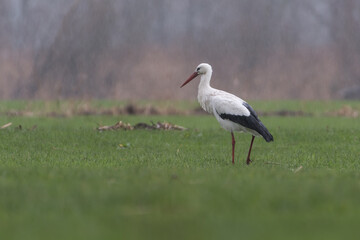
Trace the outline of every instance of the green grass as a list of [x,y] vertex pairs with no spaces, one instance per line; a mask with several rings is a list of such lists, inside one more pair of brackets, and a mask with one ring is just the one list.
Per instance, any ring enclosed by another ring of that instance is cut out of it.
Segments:
[[[252,157],[254,163],[247,167],[245,160],[251,137],[244,134],[236,134],[236,165],[231,164],[231,135],[222,130],[212,116],[81,116],[69,118],[15,117],[1,116],[0,126],[11,121],[13,126],[0,131],[0,239],[337,239],[341,238],[348,239],[359,234],[360,208],[360,119],[337,117],[326,117],[320,114],[313,117],[261,117],[276,139],[270,144],[259,138],[255,139]],[[187,131],[154,131],[147,130],[96,132],[97,123],[111,125],[120,120],[132,123],[164,120],[187,127]],[[305,103],[290,101],[276,107],[265,102],[254,102],[254,106],[264,111],[286,109],[325,113],[328,102]],[[2,103],[2,110],[25,106],[15,102]],[[360,105],[355,102],[346,102],[355,108]],[[335,102],[336,106],[342,107],[343,102]],[[30,130],[36,124],[36,129]]]

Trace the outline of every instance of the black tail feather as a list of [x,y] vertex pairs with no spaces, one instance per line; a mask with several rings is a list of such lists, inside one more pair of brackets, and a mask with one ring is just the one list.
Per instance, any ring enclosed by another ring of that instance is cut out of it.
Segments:
[[267,142],[273,141],[274,139],[270,132],[268,130],[262,123],[263,122],[259,121],[259,124],[261,127],[257,129],[257,131],[266,141]]
[[226,119],[239,124],[247,128],[255,131],[261,135],[268,142],[273,141],[273,137],[268,130],[263,124],[257,117],[254,113],[249,116],[234,115],[228,114],[219,114],[219,115],[222,119]]

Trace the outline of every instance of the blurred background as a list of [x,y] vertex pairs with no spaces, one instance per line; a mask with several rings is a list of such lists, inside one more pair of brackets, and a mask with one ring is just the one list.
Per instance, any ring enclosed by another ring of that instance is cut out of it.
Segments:
[[178,88],[202,61],[213,65],[213,86],[236,94],[247,99],[305,99],[360,98],[360,0],[305,0],[299,1],[277,0],[184,0],[180,1],[158,0],[0,0],[0,99],[62,99],[66,98],[87,99],[175,99],[196,98],[197,83],[188,84],[185,89]]

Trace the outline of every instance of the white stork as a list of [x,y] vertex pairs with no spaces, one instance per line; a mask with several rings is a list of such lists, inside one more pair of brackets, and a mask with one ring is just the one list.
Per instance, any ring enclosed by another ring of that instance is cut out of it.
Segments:
[[212,66],[206,63],[202,63],[196,68],[195,72],[180,86],[182,87],[198,76],[200,75],[200,82],[198,88],[198,100],[202,108],[209,113],[212,113],[220,124],[224,129],[231,132],[232,140],[232,162],[234,165],[234,154],[235,144],[234,131],[245,132],[252,134],[252,138],[246,162],[248,164],[251,162],[250,157],[252,147],[255,136],[261,136],[268,142],[273,141],[273,137],[267,129],[259,119],[255,111],[248,103],[234,95],[211,87],[210,82],[212,74]]

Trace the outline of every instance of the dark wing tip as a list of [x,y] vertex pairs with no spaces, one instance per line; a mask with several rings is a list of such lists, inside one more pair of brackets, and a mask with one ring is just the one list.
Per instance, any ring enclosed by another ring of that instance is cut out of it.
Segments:
[[274,140],[273,136],[269,133],[267,134],[270,134],[265,137],[263,136],[267,143],[268,142],[274,141]]
[[260,134],[261,134],[266,141],[267,142],[275,141],[274,140],[274,139],[272,135],[268,130],[259,119],[258,123],[259,121],[260,128],[256,131]]
[[245,106],[250,112],[251,116],[253,116],[259,124],[259,128],[255,129],[259,134],[261,134],[266,141],[266,142],[270,142],[275,140],[274,139],[270,132],[268,130],[259,119],[256,112],[255,111],[247,102],[243,102],[243,106]]
[[246,102],[243,102],[242,105],[248,109],[251,115],[253,115],[255,118],[256,119],[258,120],[258,118],[257,114],[253,108]]
[[223,113],[218,115],[223,119],[229,120],[235,123],[239,124],[244,127],[255,131],[261,135],[267,142],[274,141],[273,137],[266,127],[265,127],[261,121],[252,114],[248,115],[250,116],[246,116],[227,114]]

